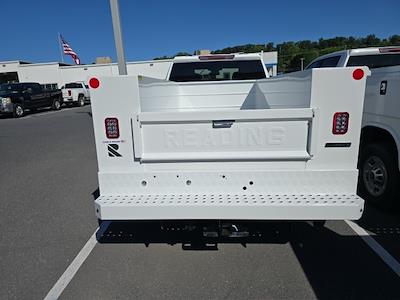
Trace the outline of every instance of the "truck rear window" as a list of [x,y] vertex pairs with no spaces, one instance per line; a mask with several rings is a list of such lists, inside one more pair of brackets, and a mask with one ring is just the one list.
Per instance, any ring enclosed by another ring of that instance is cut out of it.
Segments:
[[204,81],[242,80],[250,80],[266,78],[266,77],[261,60],[233,60],[228,61],[216,61],[198,62],[176,63],[173,64],[169,81],[183,82]]
[[9,84],[0,84],[0,91],[4,92],[9,91],[15,90],[19,87],[17,85]]
[[370,55],[354,56],[350,56],[348,61],[347,66],[367,66],[372,69],[373,68],[377,68],[393,66],[400,65],[400,54],[378,54],[376,55]]
[[310,65],[306,67],[306,69],[321,68],[325,68],[336,67],[340,59],[340,56],[332,56],[334,57],[330,57],[320,60],[314,62]]

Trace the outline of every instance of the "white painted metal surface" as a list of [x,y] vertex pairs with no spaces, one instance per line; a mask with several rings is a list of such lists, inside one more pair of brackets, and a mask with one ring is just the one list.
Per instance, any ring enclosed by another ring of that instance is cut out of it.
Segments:
[[[371,126],[383,129],[391,135],[397,146],[398,161],[400,171],[400,66],[392,66],[394,67],[389,67],[372,70],[371,75],[367,80],[365,100],[365,106],[362,126]],[[381,96],[380,91],[381,85],[384,80],[386,83],[387,93]]]
[[[173,83],[132,76],[99,77],[100,87],[92,90],[92,109],[99,169],[99,183],[101,196],[96,202],[96,213],[99,218],[112,220],[177,219],[203,218],[208,219],[357,219],[362,215],[363,201],[355,195],[358,173],[356,168],[365,84],[368,68],[362,68],[366,75],[360,80],[353,80],[353,68],[340,68],[299,72],[276,78],[231,84],[231,88],[213,83]],[[333,115],[337,112],[348,112],[350,116],[348,133],[335,136],[332,131]],[[119,136],[115,138],[106,138],[105,118],[117,118],[119,122]],[[205,203],[195,202],[196,195],[204,198]],[[238,198],[239,203],[229,203],[229,198]],[[173,203],[161,203],[163,196]],[[327,144],[345,146],[326,147]]]
[[322,195],[308,194],[295,195],[279,194],[245,194],[240,194],[143,194],[108,196],[100,196],[95,203],[96,213],[101,218],[105,217],[115,220],[122,220],[133,219],[137,220],[156,219],[165,219],[167,215],[169,219],[213,219],[260,220],[264,219],[275,220],[287,219],[296,220],[355,219],[359,217],[363,209],[363,200],[356,195],[350,194],[333,195],[329,194]]
[[[308,123],[312,117],[312,110],[295,110],[289,111],[287,116],[283,110],[260,110],[209,112],[145,113],[139,114],[138,119],[140,130],[137,138],[141,140],[140,146],[135,147],[136,158],[140,158],[144,162],[167,161],[180,161],[257,160],[304,160],[310,157],[307,151]],[[252,155],[248,156],[248,151],[252,151]],[[229,120],[227,121],[212,121],[214,120]]]
[[[399,169],[400,171],[400,107],[399,103],[400,95],[400,66],[396,65],[386,67],[382,67],[371,70],[371,76],[368,77],[366,85],[364,111],[362,127],[366,126],[383,129],[384,131],[388,132],[395,142],[398,156]],[[310,63],[310,65],[314,62],[333,57],[340,56],[338,61],[336,67],[346,67],[349,61],[350,57],[357,56],[369,57],[369,55],[379,56],[390,55],[399,55],[400,47],[371,47],[369,48],[352,49],[335,52],[319,57]],[[387,60],[388,65],[395,64],[397,60]],[[381,85],[385,84],[385,94],[381,94]],[[375,60],[371,58],[371,63]],[[369,62],[366,58],[365,62]],[[394,52],[389,52],[391,50]]]
[[179,83],[143,77],[140,78],[140,103],[142,112],[190,111],[209,110],[238,109],[247,110],[251,109],[286,108],[309,108],[311,96],[311,71],[288,74],[284,77],[278,77],[261,80],[227,81],[207,82],[187,82]]
[[[99,182],[102,195],[127,195],[137,193],[141,194],[166,193],[170,194],[183,193],[187,194],[194,193],[203,193],[207,191],[218,193],[243,193],[276,194],[284,193],[293,194],[349,194],[354,193],[354,187],[357,182],[357,171],[328,170],[324,171],[311,171],[304,170],[304,162],[301,169],[291,162],[285,166],[289,170],[269,170],[271,162],[260,161],[250,166],[244,162],[228,162],[220,161],[208,166],[207,170],[198,170],[200,163],[186,164],[182,163],[176,164],[166,163],[154,164],[142,164],[146,172],[128,173],[129,166],[127,166],[126,171],[118,173],[104,172],[99,173]],[[171,169],[156,172],[152,169],[160,169],[162,165],[170,165]],[[190,165],[191,169],[181,170],[179,165]],[[244,164],[247,169],[235,170]],[[150,166],[154,166],[151,170],[147,170]]]
[[[59,64],[55,62],[51,63],[27,64],[22,64],[18,66],[17,70],[19,77],[19,82],[37,82],[41,84],[45,84],[54,83],[60,84],[62,81],[61,75],[59,69]],[[61,85],[58,86],[61,87]]]

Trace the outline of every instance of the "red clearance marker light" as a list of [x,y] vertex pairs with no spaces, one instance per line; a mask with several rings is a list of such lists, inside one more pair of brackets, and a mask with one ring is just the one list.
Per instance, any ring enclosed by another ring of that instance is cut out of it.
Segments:
[[341,135],[346,134],[348,130],[349,118],[349,113],[347,112],[337,112],[334,114],[333,121],[332,133],[336,135]]
[[117,118],[106,118],[105,121],[105,127],[106,135],[108,139],[114,139],[119,138],[120,134],[119,129],[119,123]]
[[100,84],[99,80],[96,78],[94,77],[90,79],[89,82],[90,87],[94,89],[98,88]]
[[355,69],[353,72],[353,77],[355,80],[359,80],[363,78],[364,76],[364,71],[361,69]]

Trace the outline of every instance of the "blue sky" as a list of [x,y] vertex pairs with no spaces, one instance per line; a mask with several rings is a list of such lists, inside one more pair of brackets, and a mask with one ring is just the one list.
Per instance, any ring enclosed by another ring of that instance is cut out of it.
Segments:
[[[307,39],[316,40],[321,37],[326,38],[352,35],[358,37],[373,33],[382,38],[395,34],[400,34],[400,0],[360,1],[318,1],[314,0],[292,1],[281,0],[277,1],[210,1],[206,0],[192,1],[147,1],[119,0],[126,58],[130,61],[149,59],[164,55],[172,55],[179,51],[186,51],[190,53],[197,49],[217,49],[241,44],[292,41]],[[97,56],[111,56],[115,62],[116,58],[109,5],[109,0],[51,0],[31,1],[5,0],[0,3],[3,28],[1,35],[0,61],[11,60],[24,60],[34,62],[61,61],[57,35],[59,31],[78,54],[83,63],[92,63]],[[65,62],[72,63],[71,57],[65,57]]]

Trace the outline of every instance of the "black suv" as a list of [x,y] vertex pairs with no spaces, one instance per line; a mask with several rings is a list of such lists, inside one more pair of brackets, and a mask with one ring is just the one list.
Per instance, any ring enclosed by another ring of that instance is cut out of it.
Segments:
[[62,95],[60,90],[46,90],[38,83],[9,83],[5,84],[0,84],[0,113],[8,113],[13,114],[14,117],[22,117],[27,109],[32,111],[38,108],[51,107],[55,110],[60,110],[62,103]]

